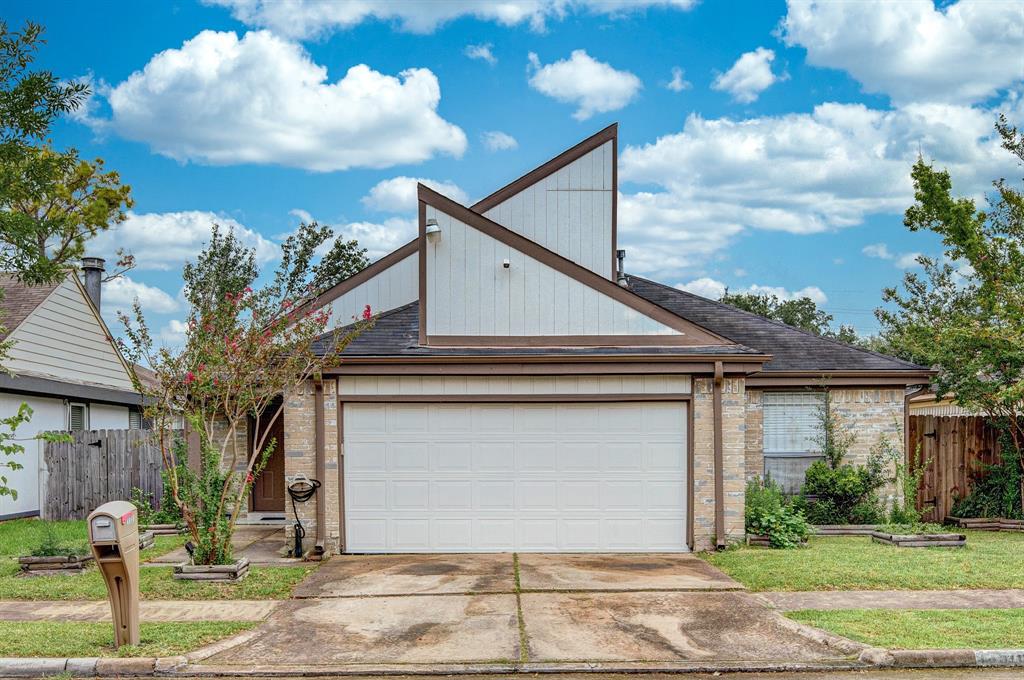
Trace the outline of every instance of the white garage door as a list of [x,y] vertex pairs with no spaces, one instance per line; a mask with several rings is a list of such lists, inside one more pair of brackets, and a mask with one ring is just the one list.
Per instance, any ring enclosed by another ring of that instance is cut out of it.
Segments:
[[566,551],[685,551],[687,482],[685,403],[619,403],[441,404],[348,404],[344,405],[346,538],[348,552]]

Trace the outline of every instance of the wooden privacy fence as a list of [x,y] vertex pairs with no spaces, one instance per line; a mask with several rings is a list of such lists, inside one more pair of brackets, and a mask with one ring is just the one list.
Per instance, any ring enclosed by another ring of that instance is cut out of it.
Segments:
[[154,505],[158,506],[162,492],[161,472],[163,464],[159,448],[151,439],[152,431],[135,429],[119,429],[70,432],[71,442],[46,442],[44,448],[44,460],[48,472],[41,507],[42,519],[83,519],[100,504],[108,501],[130,499],[132,488],[136,487],[153,494]]
[[951,513],[951,509],[958,496],[963,497],[969,492],[972,480],[971,475],[980,468],[981,463],[996,464],[1001,462],[996,431],[987,424],[985,418],[976,416],[955,416],[913,415],[909,417],[908,453],[912,455],[920,445],[920,462],[929,461],[919,488],[917,505],[924,513],[924,521],[940,522]]

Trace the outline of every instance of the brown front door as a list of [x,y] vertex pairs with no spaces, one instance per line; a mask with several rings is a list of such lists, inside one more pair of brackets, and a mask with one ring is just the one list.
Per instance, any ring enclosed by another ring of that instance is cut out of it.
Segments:
[[[255,480],[252,492],[252,510],[256,512],[283,512],[285,508],[285,495],[286,491],[285,472],[284,439],[283,414],[281,414],[270,428],[267,442],[272,438],[277,442],[261,474]],[[273,413],[276,407],[272,406],[267,410]],[[253,441],[259,441],[258,435]]]

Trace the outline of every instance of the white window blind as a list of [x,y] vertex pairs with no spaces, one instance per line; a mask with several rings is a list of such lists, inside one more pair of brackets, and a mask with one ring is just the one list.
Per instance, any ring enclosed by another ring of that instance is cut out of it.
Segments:
[[142,429],[142,415],[140,411],[135,410],[131,410],[129,413],[129,429]]
[[88,406],[80,403],[69,403],[68,420],[69,424],[67,428],[71,431],[82,431],[88,429]]
[[815,440],[819,430],[819,412],[824,400],[823,392],[765,392],[762,397],[764,450],[764,454],[804,454],[818,451],[820,447]]

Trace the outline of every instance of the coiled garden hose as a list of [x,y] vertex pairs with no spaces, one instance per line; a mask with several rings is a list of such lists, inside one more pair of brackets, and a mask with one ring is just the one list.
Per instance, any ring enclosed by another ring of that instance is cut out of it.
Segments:
[[294,480],[287,488],[291,500],[296,521],[294,527],[294,547],[291,555],[296,558],[303,557],[303,540],[305,536],[305,530],[299,517],[297,509],[297,503],[305,503],[314,497],[321,483],[318,479],[308,479],[303,475]]

